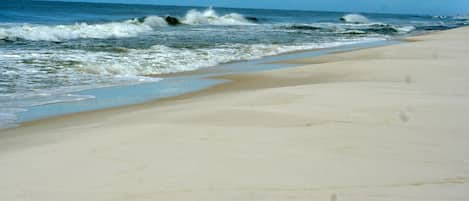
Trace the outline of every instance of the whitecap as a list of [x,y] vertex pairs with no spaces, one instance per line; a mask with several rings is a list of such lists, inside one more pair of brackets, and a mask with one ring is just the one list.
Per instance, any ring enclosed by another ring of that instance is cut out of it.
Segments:
[[414,26],[404,26],[400,27],[396,27],[395,29],[400,33],[408,33],[415,30],[417,28]]
[[[157,28],[169,26],[164,18],[157,16],[147,16],[147,17],[131,19],[119,22],[113,22],[97,24],[90,24],[85,22],[65,25],[49,25],[29,24],[11,25],[0,27],[0,40],[6,40],[13,41],[19,39],[33,41],[61,41],[79,39],[98,39],[119,38],[136,37],[142,34],[149,33]],[[189,10],[181,21],[183,24],[190,25],[256,25],[247,19],[243,15],[236,13],[232,13],[220,16],[211,7],[203,11],[193,10]]]
[[246,19],[243,15],[236,13],[232,13],[221,16],[218,15],[214,9],[210,7],[210,8],[207,9],[203,11],[193,10],[188,11],[182,21],[184,24],[195,25],[255,25],[255,23],[253,23]]
[[156,16],[149,16],[142,22],[140,22],[136,19],[128,20],[121,22],[114,22],[99,24],[78,23],[70,25],[43,25],[27,24],[12,26],[4,28],[0,28],[0,39],[7,40],[13,40],[20,39],[34,41],[60,41],[76,39],[84,39],[88,38],[97,39],[135,37],[140,34],[152,31],[156,27],[168,26],[163,18]]
[[347,14],[340,18],[340,20],[349,23],[369,23],[370,21],[369,19],[362,15],[358,14]]

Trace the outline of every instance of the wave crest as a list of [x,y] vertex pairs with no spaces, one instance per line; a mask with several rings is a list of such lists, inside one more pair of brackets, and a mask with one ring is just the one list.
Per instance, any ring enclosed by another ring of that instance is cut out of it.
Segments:
[[347,14],[340,18],[340,20],[349,23],[355,23],[359,24],[364,23],[369,23],[370,21],[369,19],[362,15],[358,14]]
[[140,34],[151,31],[155,27],[168,26],[163,18],[156,16],[147,17],[142,21],[138,19],[127,20],[122,22],[115,22],[100,24],[77,23],[72,25],[56,25],[52,26],[44,25],[32,25],[28,24],[4,28],[0,28],[0,40],[8,40],[13,41],[19,39],[34,41],[62,41],[67,40],[88,38],[99,39],[113,38],[134,37]]
[[214,9],[210,7],[202,12],[197,10],[191,10],[187,13],[182,21],[184,24],[197,25],[254,25],[256,24],[251,22],[242,15],[237,13],[232,13],[221,16],[218,15]]
[[[135,37],[139,35],[153,31],[155,28],[169,26],[165,18],[158,16],[146,16],[148,17],[136,18],[119,22],[114,22],[99,24],[78,23],[70,25],[43,25],[27,24],[4,27],[0,27],[0,40],[15,41],[19,39],[33,41],[61,41],[77,39],[99,39],[116,38]],[[190,10],[181,21],[183,24],[192,25],[255,25],[249,20],[242,15],[237,13],[231,13],[226,15],[220,16],[210,7],[204,11]]]

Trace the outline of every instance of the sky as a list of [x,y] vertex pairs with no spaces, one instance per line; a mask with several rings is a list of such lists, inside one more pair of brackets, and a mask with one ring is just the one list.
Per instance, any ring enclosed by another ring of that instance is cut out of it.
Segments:
[[469,0],[131,0],[60,0],[63,1],[76,1],[99,2],[124,3],[152,4],[163,5],[175,5],[198,6],[232,7],[239,8],[257,8],[286,9],[303,10],[326,11],[366,12],[391,13],[421,14],[436,15],[448,15],[469,14]]

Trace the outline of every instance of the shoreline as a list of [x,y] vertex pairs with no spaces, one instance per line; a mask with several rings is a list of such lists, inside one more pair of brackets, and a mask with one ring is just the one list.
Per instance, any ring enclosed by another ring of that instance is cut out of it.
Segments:
[[0,183],[0,200],[24,200],[32,197],[36,200],[63,200],[71,197],[81,200],[285,200],[404,200],[413,201],[434,199],[451,201],[464,200],[469,197],[467,193],[469,175],[467,151],[469,108],[467,55],[469,26],[410,38],[411,42],[325,55],[319,57],[282,61],[299,67],[221,76],[216,78],[230,81],[196,92],[142,104],[74,114],[26,123],[20,127],[0,132],[0,177],[4,178]]
[[[229,80],[223,79],[223,75],[239,74],[275,70],[279,69],[296,67],[301,65],[282,62],[288,60],[322,56],[326,55],[358,50],[398,44],[403,39],[397,39],[393,40],[383,40],[362,42],[334,47],[296,51],[250,60],[233,62],[222,64],[213,67],[201,68],[193,71],[181,72],[161,75],[149,76],[155,78],[184,80],[184,82],[202,85],[199,87],[190,88],[188,87],[178,88],[176,94],[159,95],[156,90],[151,96],[146,95],[141,101],[135,101],[123,100],[122,103],[115,105],[103,105],[94,109],[93,103],[90,110],[86,106],[87,102],[92,102],[96,101],[108,91],[116,89],[123,91],[133,87],[142,88],[146,88],[143,86],[154,86],[160,90],[166,90],[161,81],[144,83],[139,84],[105,87],[79,91],[72,93],[88,96],[93,96],[96,98],[84,100],[41,105],[30,107],[28,111],[20,113],[19,118],[16,122],[11,122],[12,126],[8,127],[0,128],[0,131],[15,129],[24,125],[38,121],[53,119],[76,114],[83,114],[89,112],[97,112],[102,110],[115,109],[122,107],[145,104],[169,98],[181,96],[182,95],[196,93]],[[56,110],[57,107],[62,108],[69,108],[70,112],[59,112],[56,114],[34,115],[34,111],[39,110],[39,111]],[[86,109],[76,108],[72,105],[77,105],[81,107]],[[164,82],[171,82],[171,80],[164,80]],[[146,89],[136,89],[140,91]]]

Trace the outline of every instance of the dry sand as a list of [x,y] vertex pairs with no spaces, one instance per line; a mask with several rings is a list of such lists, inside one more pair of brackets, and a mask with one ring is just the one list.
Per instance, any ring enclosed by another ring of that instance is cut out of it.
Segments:
[[167,201],[221,201],[225,200],[286,201],[302,200],[307,201],[461,201],[469,200],[469,43],[469,27],[410,38],[413,42],[343,53],[286,62],[305,65],[301,67],[265,72],[227,76],[234,81],[200,92],[146,104],[66,116],[28,123],[16,129],[0,131],[0,200],[9,201],[23,200],[56,201],[107,201],[144,200]]

